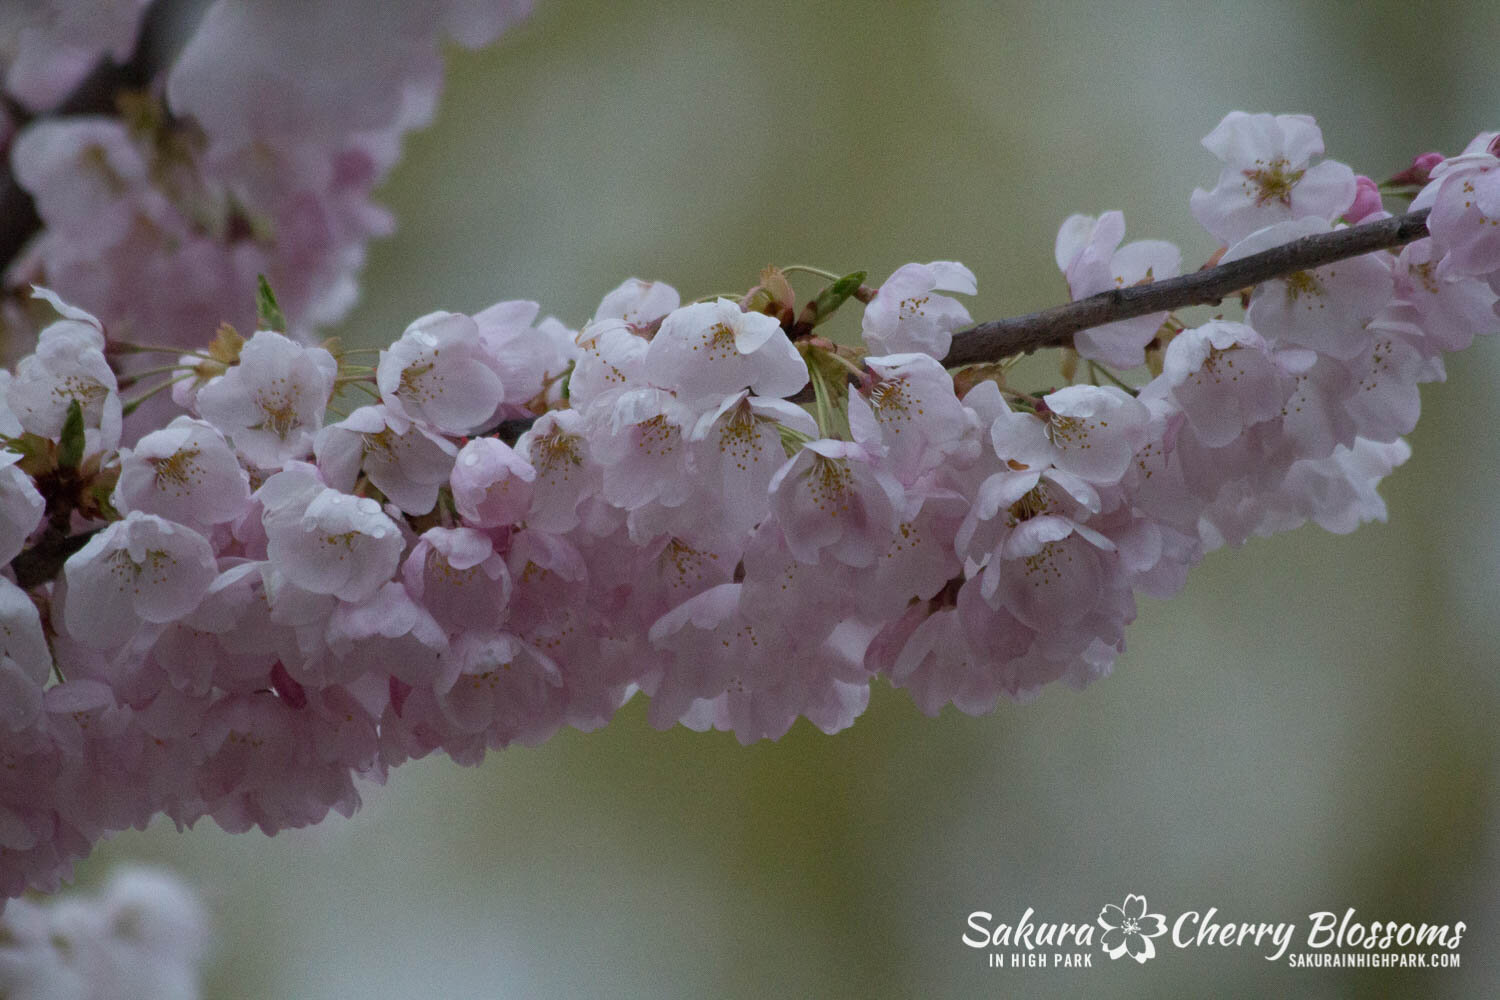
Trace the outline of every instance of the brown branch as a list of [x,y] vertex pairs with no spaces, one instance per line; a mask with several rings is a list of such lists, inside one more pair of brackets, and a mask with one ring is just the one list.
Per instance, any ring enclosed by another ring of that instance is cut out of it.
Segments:
[[982,323],[954,335],[952,346],[942,363],[950,367],[998,360],[1048,347],[1071,347],[1075,333],[1111,322],[1196,305],[1214,305],[1235,292],[1269,280],[1371,252],[1403,246],[1427,235],[1427,209],[1372,223],[1301,238],[1250,256],[1175,278],[1113,290],[1036,313]]

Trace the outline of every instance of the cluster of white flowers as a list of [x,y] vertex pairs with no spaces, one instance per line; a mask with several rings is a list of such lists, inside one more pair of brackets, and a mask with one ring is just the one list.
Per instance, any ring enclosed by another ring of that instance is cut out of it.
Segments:
[[147,869],[120,869],[97,895],[41,903],[26,899],[12,900],[0,917],[0,995],[11,1000],[195,1000],[199,995],[199,970],[208,950],[206,914],[193,894],[173,876]]
[[[655,725],[730,730],[743,742],[782,736],[799,716],[832,733],[864,711],[875,676],[907,690],[923,711],[983,712],[1060,679],[1079,686],[1111,669],[1141,594],[1172,595],[1206,550],[1313,521],[1337,532],[1385,515],[1375,485],[1406,458],[1421,382],[1442,377],[1442,354],[1500,326],[1500,148],[1487,132],[1460,156],[1423,166],[1431,236],[1410,245],[1283,276],[1253,289],[1244,322],[1215,318],[1192,328],[1168,313],[1114,323],[1077,338],[1076,383],[1032,394],[1008,383],[1004,363],[947,371],[941,360],[970,316],[950,293],[974,293],[975,277],[958,263],[907,264],[874,290],[850,275],[798,309],[784,274],[771,270],[744,296],[683,304],[670,286],[631,279],[610,293],[576,333],[527,302],[503,302],[473,316],[437,312],[418,319],[372,365],[262,328],[245,340],[226,328],[205,352],[182,356],[173,398],[188,412],[124,447],[114,330],[47,293],[62,316],[0,386],[0,553],[12,567],[0,585],[0,893],[49,888],[102,836],[164,814],[183,825],[208,816],[230,831],[304,825],[359,804],[354,782],[435,750],[474,763],[489,749],[543,741],[561,726],[596,729],[639,692]],[[1195,194],[1192,208],[1233,259],[1382,211],[1347,167],[1323,160],[1320,132],[1307,117],[1232,114],[1205,142],[1224,163],[1218,186]],[[1057,239],[1057,260],[1075,297],[1177,273],[1181,254],[1164,242],[1120,245],[1122,218],[1069,218]],[[816,335],[822,319],[861,301],[864,351]],[[328,423],[324,414],[341,386],[373,399]]]
[[[162,75],[108,113],[54,115],[52,111],[101,59],[125,60],[150,0],[37,0],[0,5],[0,70],[6,91],[32,118],[23,125],[0,120],[0,147],[17,182],[33,199],[44,226],[6,271],[6,285],[44,284],[69,300],[85,302],[115,335],[188,347],[223,320],[245,326],[252,320],[257,274],[271,278],[293,330],[304,334],[340,318],[354,301],[368,240],[391,231],[392,219],[370,196],[397,159],[404,134],[430,120],[442,82],[441,44],[451,40],[472,48],[487,44],[528,12],[531,0],[403,0],[397,4],[351,0],[213,0]],[[13,309],[9,324],[24,330],[26,320]],[[142,294],[142,289],[170,289],[170,294]]]

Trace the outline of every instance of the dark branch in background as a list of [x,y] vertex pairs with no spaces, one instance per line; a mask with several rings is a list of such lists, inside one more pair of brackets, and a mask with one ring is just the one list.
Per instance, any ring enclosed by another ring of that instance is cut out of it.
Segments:
[[1236,292],[1262,282],[1376,251],[1403,246],[1427,235],[1427,209],[1380,221],[1305,237],[1229,263],[1153,283],[1112,290],[1036,313],[982,323],[954,335],[952,346],[943,363],[948,367],[1000,360],[1043,348],[1072,347],[1074,333],[1111,322],[1196,305],[1215,305]]
[[[157,0],[145,12],[134,52],[122,65],[105,58],[56,108],[34,115],[0,95],[18,129],[36,118],[51,118],[116,113],[116,97],[120,92],[148,87],[162,69],[171,63],[203,9],[203,0]],[[0,169],[0,273],[9,267],[30,238],[43,228],[31,196],[18,185],[10,170],[8,156]]]

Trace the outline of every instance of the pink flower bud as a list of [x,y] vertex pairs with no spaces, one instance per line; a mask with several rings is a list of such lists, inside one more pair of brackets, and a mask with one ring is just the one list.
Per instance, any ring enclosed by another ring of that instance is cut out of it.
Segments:
[[1370,178],[1363,175],[1355,175],[1356,190],[1355,199],[1343,217],[1352,225],[1358,223],[1374,213],[1384,210],[1377,184]]
[[1433,151],[1420,154],[1413,158],[1411,167],[1394,174],[1387,183],[1423,186],[1428,182],[1432,170],[1446,158],[1443,153]]

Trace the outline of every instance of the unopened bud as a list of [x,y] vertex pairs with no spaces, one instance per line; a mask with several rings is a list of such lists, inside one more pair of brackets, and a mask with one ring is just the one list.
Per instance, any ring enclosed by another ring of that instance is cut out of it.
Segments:
[[1356,224],[1373,214],[1384,210],[1378,186],[1371,178],[1363,175],[1355,175],[1356,194],[1353,202],[1344,214],[1345,220],[1351,225]]

